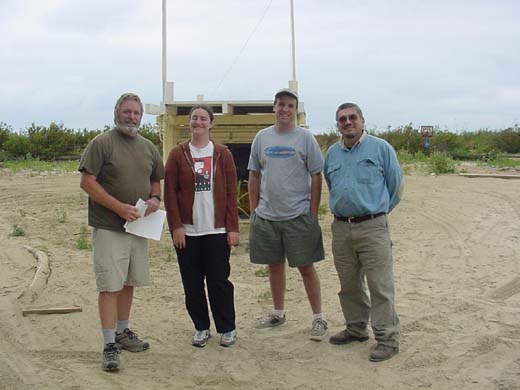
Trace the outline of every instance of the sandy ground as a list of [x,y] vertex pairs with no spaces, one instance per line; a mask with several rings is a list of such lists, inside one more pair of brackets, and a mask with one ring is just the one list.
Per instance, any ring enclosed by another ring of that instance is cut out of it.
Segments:
[[[79,175],[74,173],[44,175],[4,173],[0,174],[0,243],[0,389],[7,389],[229,389],[520,389],[520,180],[470,179],[452,176],[407,175],[405,198],[390,218],[394,245],[397,305],[402,324],[401,354],[391,360],[376,364],[366,360],[374,341],[350,346],[333,346],[326,342],[316,343],[307,338],[311,315],[299,274],[293,270],[288,271],[287,297],[288,324],[282,328],[263,331],[253,330],[254,322],[271,307],[267,278],[255,276],[256,267],[249,263],[247,253],[247,223],[242,224],[242,243],[232,255],[232,279],[235,285],[239,342],[234,348],[225,349],[218,345],[218,337],[213,337],[206,348],[196,349],[190,345],[192,326],[183,305],[183,295],[177,263],[168,235],[151,244],[152,287],[137,289],[131,326],[152,345],[149,351],[135,354],[123,352],[120,373],[101,372],[102,341],[97,312],[97,298],[89,251],[76,249],[80,228],[86,221],[86,197],[79,188]],[[330,251],[330,214],[321,219],[328,258],[317,266],[322,284],[323,305],[333,333],[344,327],[337,297],[338,283]],[[53,269],[48,286],[31,306],[17,298],[33,279],[35,260],[22,246],[29,245],[48,254]],[[83,307],[81,313],[21,316],[22,307],[51,307],[72,305]],[[15,223],[24,229],[25,236],[10,237]]]

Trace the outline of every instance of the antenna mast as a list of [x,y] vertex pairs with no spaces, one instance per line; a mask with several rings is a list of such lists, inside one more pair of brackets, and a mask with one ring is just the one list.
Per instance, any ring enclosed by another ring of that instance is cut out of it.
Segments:
[[167,68],[166,41],[167,37],[166,36],[166,0],[162,0],[162,99],[163,105],[166,101],[166,92],[167,72]]
[[295,52],[295,40],[294,17],[294,0],[290,0],[291,8],[291,24],[292,46],[292,78],[289,82],[289,88],[295,92],[297,93],[298,91],[298,84],[296,78]]

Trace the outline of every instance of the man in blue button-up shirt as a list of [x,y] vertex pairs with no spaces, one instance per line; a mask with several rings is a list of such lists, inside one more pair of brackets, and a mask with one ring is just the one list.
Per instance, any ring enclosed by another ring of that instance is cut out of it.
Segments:
[[364,119],[361,109],[354,103],[344,103],[337,108],[336,115],[337,126],[342,138],[329,148],[326,158],[324,171],[330,194],[330,208],[335,217],[332,226],[332,252],[341,287],[339,299],[346,322],[346,329],[329,338],[332,344],[348,344],[355,341],[368,341],[367,325],[370,318],[373,332],[378,343],[371,353],[369,359],[376,362],[389,359],[399,352],[399,319],[394,307],[394,290],[393,262],[387,216],[399,202],[403,184],[402,173],[394,149],[384,140],[367,134],[364,130]]

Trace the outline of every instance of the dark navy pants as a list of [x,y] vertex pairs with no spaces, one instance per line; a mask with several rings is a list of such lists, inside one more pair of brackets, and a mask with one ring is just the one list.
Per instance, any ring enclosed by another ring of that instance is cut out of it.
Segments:
[[210,329],[210,321],[205,289],[206,283],[211,310],[217,332],[224,333],[235,329],[234,286],[229,280],[230,272],[230,248],[227,242],[227,233],[198,236],[186,236],[186,247],[182,249],[176,249],[179,266],[185,294],[185,302],[187,310],[197,330]]

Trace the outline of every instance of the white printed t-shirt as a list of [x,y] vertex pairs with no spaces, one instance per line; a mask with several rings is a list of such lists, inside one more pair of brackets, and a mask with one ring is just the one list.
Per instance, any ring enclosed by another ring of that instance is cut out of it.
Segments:
[[215,229],[215,217],[213,191],[213,158],[214,146],[211,140],[206,147],[200,148],[194,147],[190,141],[189,146],[195,173],[195,194],[193,208],[193,224],[183,224],[186,236],[198,236],[210,234],[217,234],[226,233],[225,227]]

